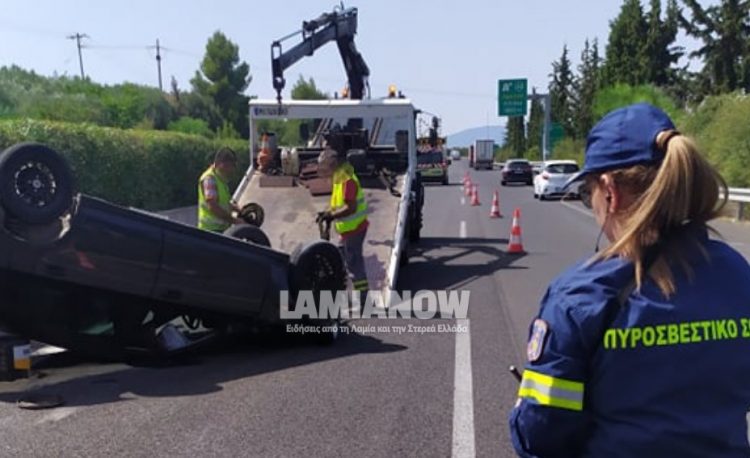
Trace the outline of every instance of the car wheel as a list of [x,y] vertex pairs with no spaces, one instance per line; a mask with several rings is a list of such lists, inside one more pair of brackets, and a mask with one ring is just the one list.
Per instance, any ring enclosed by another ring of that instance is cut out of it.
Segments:
[[506,181],[502,180],[501,182],[501,186],[506,186]]
[[253,225],[247,224],[233,225],[225,231],[224,235],[265,247],[271,247],[270,241],[266,234],[259,228]]
[[[290,272],[290,285],[292,289],[292,295],[294,302],[300,291],[312,291],[316,304],[320,303],[321,292],[330,291],[335,297],[336,291],[345,291],[347,273],[343,258],[338,248],[329,242],[321,241],[316,241],[307,245],[300,250],[294,252],[290,260],[291,267]],[[321,327],[315,337],[316,342],[327,344],[337,340],[338,334],[336,329],[337,319],[324,319],[320,320],[310,320],[311,324]]]
[[539,196],[539,200],[541,201],[545,201],[546,199],[545,195],[542,193],[540,193]]
[[442,182],[443,185],[447,185],[449,184],[449,180],[447,174],[446,174],[443,179]]
[[9,214],[25,223],[34,224],[44,224],[52,222],[66,213],[73,205],[74,181],[71,170],[67,162],[59,153],[44,145],[36,143],[21,143],[5,150],[0,157],[0,197],[3,206]]

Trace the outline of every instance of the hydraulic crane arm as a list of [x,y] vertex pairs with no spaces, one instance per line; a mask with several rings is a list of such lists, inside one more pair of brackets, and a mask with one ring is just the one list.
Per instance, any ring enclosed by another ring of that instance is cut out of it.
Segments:
[[[365,88],[369,89],[367,81],[369,70],[361,54],[357,50],[353,39],[357,29],[357,8],[350,8],[345,10],[325,13],[315,20],[303,22],[302,30],[286,36],[272,43],[271,47],[272,63],[273,86],[277,93],[277,100],[281,102],[281,92],[285,85],[283,72],[302,58],[306,56],[312,56],[316,50],[332,41],[336,41],[346,71],[349,87],[349,95],[351,99],[363,99]],[[302,42],[283,52],[281,42],[302,33]]]

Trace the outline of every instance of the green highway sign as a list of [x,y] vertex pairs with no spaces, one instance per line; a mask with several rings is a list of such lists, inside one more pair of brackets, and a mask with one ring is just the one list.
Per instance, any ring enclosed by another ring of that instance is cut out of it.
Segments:
[[564,135],[564,131],[563,126],[556,122],[552,122],[549,133],[550,150],[553,150],[555,146],[559,141],[563,139]]
[[527,79],[511,79],[509,80],[498,80],[498,116],[525,116],[527,112]]

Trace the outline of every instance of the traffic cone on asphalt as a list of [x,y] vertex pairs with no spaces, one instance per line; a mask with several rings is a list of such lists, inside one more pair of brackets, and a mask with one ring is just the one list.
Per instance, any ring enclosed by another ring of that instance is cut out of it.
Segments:
[[477,185],[475,184],[473,185],[472,186],[472,195],[471,206],[479,206],[481,205],[479,201],[478,194]]
[[466,184],[468,182],[470,182],[470,178],[469,173],[470,172],[466,171],[464,176],[463,179],[463,183]]
[[502,216],[500,212],[499,203],[498,191],[496,190],[494,193],[491,209],[490,216],[492,218],[501,218]]
[[472,194],[472,184],[469,178],[465,184],[464,188],[465,196],[470,197]]
[[523,246],[522,239],[520,221],[520,209],[516,208],[514,212],[513,217],[510,237],[507,252],[510,254],[520,254],[525,253]]

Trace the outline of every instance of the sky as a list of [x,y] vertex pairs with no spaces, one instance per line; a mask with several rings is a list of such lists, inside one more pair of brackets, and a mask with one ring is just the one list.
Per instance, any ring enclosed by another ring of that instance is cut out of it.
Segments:
[[[358,33],[354,42],[370,68],[370,85],[373,97],[385,96],[389,85],[396,85],[419,109],[441,116],[444,136],[471,127],[505,124],[505,119],[497,116],[497,79],[527,78],[529,87],[545,93],[553,60],[558,60],[566,43],[572,60],[577,63],[585,40],[597,38],[603,56],[611,20],[617,16],[622,0],[462,0],[364,0],[357,3],[345,2],[346,7],[358,7]],[[0,0],[0,66],[14,64],[44,75],[78,75],[80,71],[75,41],[67,38],[70,34],[85,33],[83,56],[84,73],[97,83],[115,84],[127,81],[158,87],[155,45],[158,38],[162,47],[163,84],[166,90],[173,75],[183,91],[190,88],[189,81],[200,65],[208,38],[218,29],[239,46],[240,58],[250,65],[252,81],[245,93],[263,98],[276,97],[271,83],[270,42],[300,29],[303,22],[331,10],[339,4],[331,0],[221,1],[135,0],[112,2],[97,0]],[[334,42],[286,70],[287,94],[300,75],[313,78],[319,88],[330,94],[341,90],[347,80]],[[687,45],[683,36],[677,44]]]

